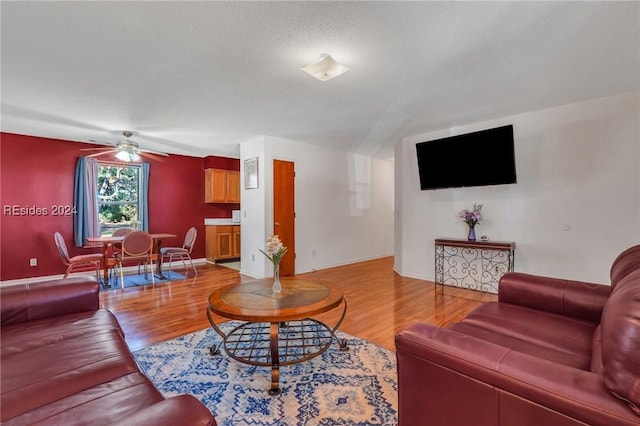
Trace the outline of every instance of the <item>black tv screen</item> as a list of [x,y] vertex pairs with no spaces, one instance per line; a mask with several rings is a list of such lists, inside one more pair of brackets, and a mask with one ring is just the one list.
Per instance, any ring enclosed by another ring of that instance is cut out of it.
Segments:
[[416,145],[420,185],[422,190],[507,184],[517,183],[513,130],[513,125],[500,127],[429,141],[417,143]]

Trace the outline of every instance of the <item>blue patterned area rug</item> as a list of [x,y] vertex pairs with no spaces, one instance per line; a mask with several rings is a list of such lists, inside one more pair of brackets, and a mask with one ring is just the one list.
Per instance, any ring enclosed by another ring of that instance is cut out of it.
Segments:
[[[280,368],[280,395],[269,396],[271,368],[246,365],[231,358],[221,349],[220,355],[210,355],[209,350],[212,345],[218,345],[222,339],[213,329],[206,329],[134,352],[137,362],[160,391],[167,397],[182,394],[192,394],[205,404],[214,415],[219,426],[256,425],[276,425],[280,426],[311,425],[397,425],[397,390],[395,353],[339,331],[335,334],[338,338],[347,340],[349,351],[340,351],[338,342],[334,341],[324,353],[308,361]],[[220,327],[226,334],[240,322],[230,321]]]
[[[139,286],[152,285],[151,273],[145,274],[124,275],[124,287],[126,288]],[[184,279],[185,276],[174,271],[165,271],[163,274],[163,278],[159,278],[155,275],[155,284],[165,283],[166,282]],[[121,289],[120,276],[116,274],[109,281],[109,287],[101,286],[101,290]]]

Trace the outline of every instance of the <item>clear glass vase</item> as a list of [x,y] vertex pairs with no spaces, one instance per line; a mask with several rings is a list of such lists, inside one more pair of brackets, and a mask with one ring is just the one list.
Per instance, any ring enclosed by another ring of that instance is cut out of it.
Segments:
[[279,264],[275,262],[274,266],[273,275],[274,279],[272,288],[272,292],[276,294],[277,294],[281,292],[282,288],[279,277]]

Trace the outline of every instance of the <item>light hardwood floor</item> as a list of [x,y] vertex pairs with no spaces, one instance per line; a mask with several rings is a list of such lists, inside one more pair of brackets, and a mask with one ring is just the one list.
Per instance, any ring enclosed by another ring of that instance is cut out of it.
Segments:
[[[449,287],[434,289],[434,282],[402,277],[393,271],[393,257],[389,257],[322,270],[297,276],[333,283],[341,288],[348,303],[346,316],[339,330],[367,340],[394,351],[394,335],[401,327],[417,322],[426,322],[442,326],[446,326],[459,320],[480,303],[497,299],[495,295]],[[124,330],[127,342],[133,351],[192,332],[209,327],[206,312],[209,293],[221,286],[251,281],[254,279],[241,274],[237,271],[223,266],[207,264],[198,266],[198,277],[183,280],[141,287],[104,291],[100,293],[101,306],[110,310],[115,314]],[[341,308],[316,317],[330,325],[336,324]],[[225,318],[215,317],[216,321],[223,322]]]

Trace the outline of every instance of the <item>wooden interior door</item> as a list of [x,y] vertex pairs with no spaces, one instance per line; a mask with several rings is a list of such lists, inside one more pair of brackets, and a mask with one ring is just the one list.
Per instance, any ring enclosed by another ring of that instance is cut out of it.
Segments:
[[274,211],[274,234],[279,236],[282,242],[288,249],[280,264],[280,276],[293,275],[295,272],[295,215],[294,182],[295,174],[293,162],[278,160],[274,160],[274,197],[273,201]]

